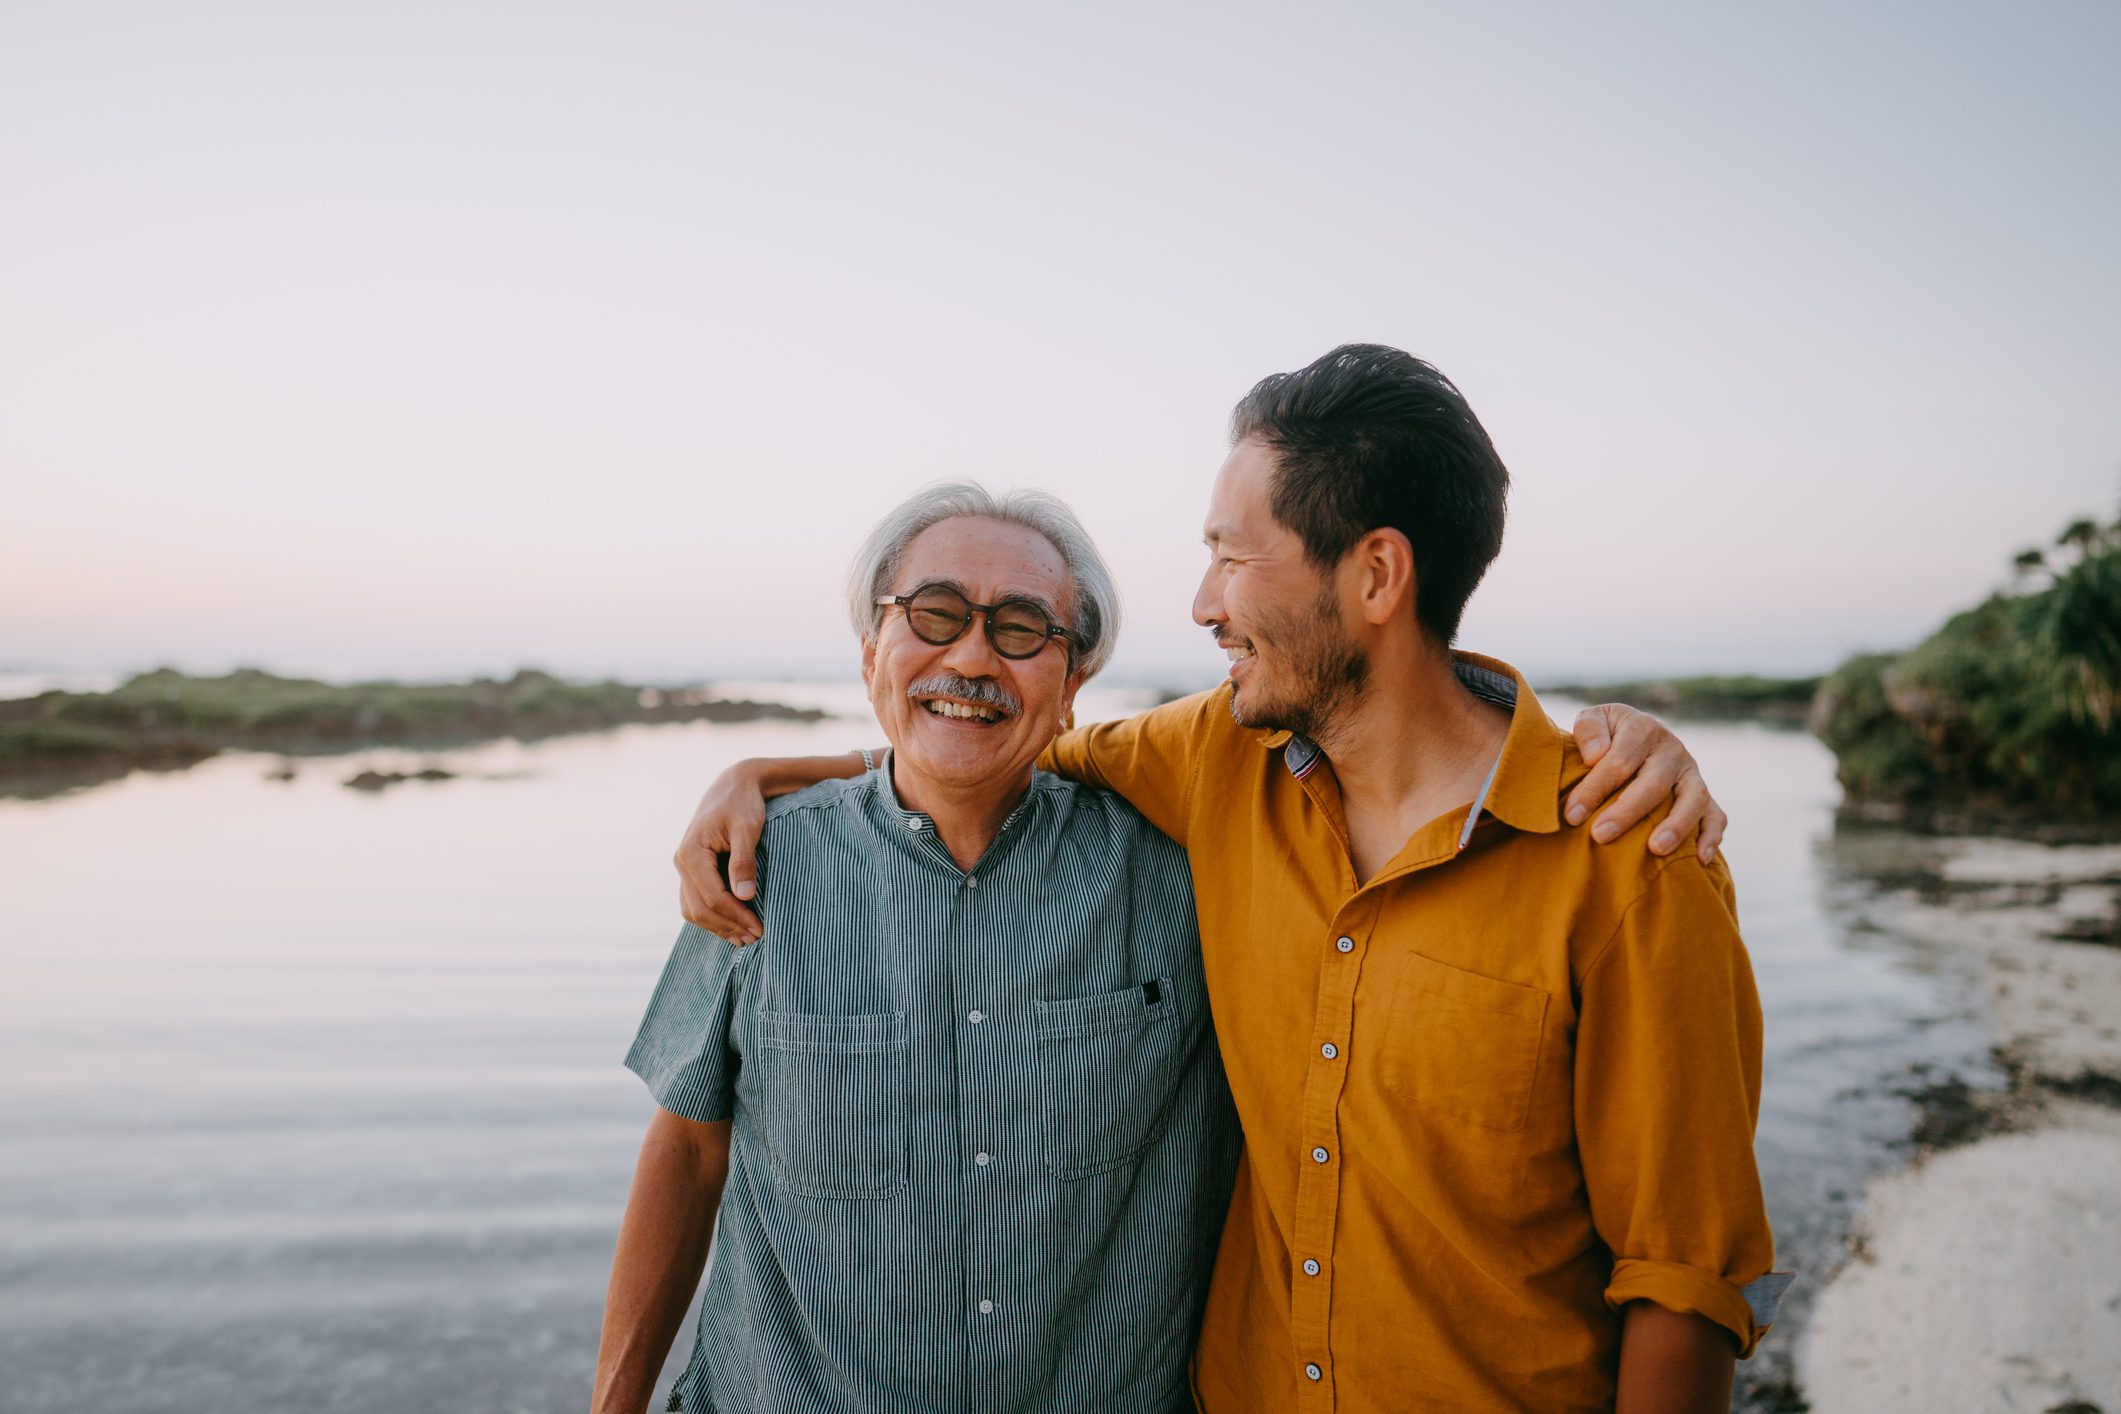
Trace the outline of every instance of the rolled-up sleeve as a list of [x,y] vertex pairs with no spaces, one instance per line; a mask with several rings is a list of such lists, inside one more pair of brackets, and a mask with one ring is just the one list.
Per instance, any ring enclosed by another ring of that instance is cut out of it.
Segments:
[[703,1123],[732,1118],[739,1059],[734,1025],[737,1001],[751,948],[737,948],[688,923],[675,943],[624,1064],[645,1082],[658,1104],[677,1115]]
[[1611,939],[1588,967],[1582,981],[1575,1064],[1577,1132],[1593,1222],[1615,1259],[1605,1298],[1614,1309],[1637,1299],[1709,1319],[1731,1332],[1742,1355],[1750,1355],[1771,1322],[1784,1280],[1771,1273],[1773,1245],[1753,1152],[1761,1080],[1762,1020],[1753,977],[1738,931],[1730,879],[1720,860],[1705,868],[1690,854],[1665,864],[1625,912]]

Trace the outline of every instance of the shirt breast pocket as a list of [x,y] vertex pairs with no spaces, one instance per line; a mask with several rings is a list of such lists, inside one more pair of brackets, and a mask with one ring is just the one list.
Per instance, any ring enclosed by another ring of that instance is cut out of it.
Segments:
[[1383,1085],[1418,1106],[1501,1131],[1519,1131],[1527,1124],[1539,1065],[1548,995],[1542,989],[1492,978],[1409,952],[1399,962],[1380,1067]]
[[1124,1165],[1145,1150],[1166,1125],[1183,1075],[1188,1024],[1170,978],[1160,978],[1125,990],[1083,998],[1035,1003],[1041,1075],[1042,1130],[1045,1164],[1061,1178],[1082,1178]]
[[838,1016],[760,1011],[757,1030],[760,1067],[766,1080],[758,1116],[776,1181],[789,1192],[826,1199],[875,1199],[893,1197],[906,1186],[908,1043],[904,1014]]

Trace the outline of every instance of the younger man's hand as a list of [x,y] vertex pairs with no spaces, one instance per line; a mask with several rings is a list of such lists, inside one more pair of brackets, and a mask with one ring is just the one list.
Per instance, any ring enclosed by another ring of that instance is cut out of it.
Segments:
[[748,760],[726,769],[705,792],[672,860],[680,875],[680,908],[686,920],[729,942],[740,945],[756,942],[763,935],[759,916],[744,901],[756,896],[755,850],[765,823],[766,799],[756,771]]

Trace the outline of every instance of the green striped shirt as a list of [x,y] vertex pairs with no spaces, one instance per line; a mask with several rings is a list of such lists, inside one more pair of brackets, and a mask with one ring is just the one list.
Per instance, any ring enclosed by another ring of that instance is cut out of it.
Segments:
[[666,1109],[698,1121],[734,1119],[731,1163],[693,1356],[671,1403],[688,1411],[823,1411],[1153,1414],[1192,1407],[1185,1377],[1230,1189],[1238,1133],[1208,1016],[1189,870],[1183,852],[1116,796],[1041,773],[972,872],[958,869],[926,816],[900,807],[884,770],[791,795],[771,805],[758,859],[763,941],[739,950],[689,926],[679,938],[626,1061]]

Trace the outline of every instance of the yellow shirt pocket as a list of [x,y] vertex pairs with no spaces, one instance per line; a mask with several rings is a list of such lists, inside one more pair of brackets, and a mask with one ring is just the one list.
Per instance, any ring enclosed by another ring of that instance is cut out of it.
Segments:
[[1421,1107],[1502,1131],[1520,1131],[1527,1122],[1537,1074],[1549,996],[1541,989],[1489,977],[1410,952],[1399,959],[1379,1068],[1385,1088]]

